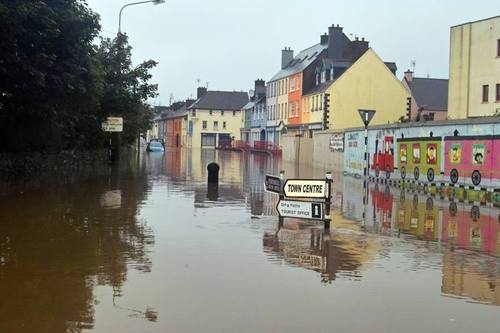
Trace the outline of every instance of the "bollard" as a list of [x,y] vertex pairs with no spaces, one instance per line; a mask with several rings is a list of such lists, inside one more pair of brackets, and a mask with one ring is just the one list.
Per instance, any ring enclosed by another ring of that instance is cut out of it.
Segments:
[[218,193],[218,184],[216,183],[208,183],[207,186],[207,199],[211,201],[217,201],[218,199],[219,194]]
[[214,162],[208,164],[207,169],[208,173],[208,177],[207,179],[208,183],[213,183],[218,184],[219,180],[219,172],[220,168],[218,164]]

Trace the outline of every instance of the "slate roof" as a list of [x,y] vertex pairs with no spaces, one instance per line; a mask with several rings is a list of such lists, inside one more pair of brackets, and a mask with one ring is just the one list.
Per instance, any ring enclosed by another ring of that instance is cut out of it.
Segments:
[[249,100],[247,92],[243,92],[215,91],[207,91],[207,93],[201,97],[190,106],[189,109],[205,109],[228,110],[241,110],[243,106],[247,104]]
[[410,89],[412,95],[418,106],[423,107],[428,110],[445,111],[447,110],[448,94],[448,80],[444,79],[422,78],[413,78],[410,82],[406,81]]
[[313,46],[299,52],[288,65],[269,80],[269,82],[278,80],[285,77],[298,73],[302,71],[312,63],[319,55],[323,50],[327,49],[328,45],[317,44]]

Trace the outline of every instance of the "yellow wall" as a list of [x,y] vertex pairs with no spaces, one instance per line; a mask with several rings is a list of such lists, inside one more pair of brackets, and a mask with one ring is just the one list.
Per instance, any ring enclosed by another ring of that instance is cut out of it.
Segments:
[[408,92],[401,83],[372,49],[370,49],[361,57],[342,75],[326,90],[330,95],[330,129],[340,129],[363,126],[363,123],[358,113],[358,109],[373,109],[377,111],[370,125],[384,124],[396,122],[402,116],[406,114],[406,99],[410,96]]
[[[500,59],[497,55],[497,41],[500,37],[500,17],[480,21],[452,27],[450,35],[450,69],[448,107],[448,118],[453,119],[462,119],[470,117],[486,116],[493,115],[500,110],[500,102],[495,102],[495,86],[500,83]],[[482,103],[482,85],[489,85],[489,103]]]
[[[196,116],[192,117],[192,109],[189,113],[189,120],[193,120],[193,131],[192,136],[187,140],[190,140],[189,146],[193,148],[201,148],[201,133],[207,133],[228,134],[232,137],[234,136],[235,140],[240,140],[240,130],[243,125],[243,119],[241,110],[236,111],[235,117],[232,110],[228,110],[224,111],[224,115],[221,114],[221,110],[213,110],[211,116],[208,111],[210,110],[196,109]],[[218,121],[218,130],[214,130],[213,125],[213,121]],[[203,121],[207,121],[207,129],[202,129]],[[226,129],[223,129],[223,122],[226,121]],[[218,145],[218,136],[217,138],[216,145]]]

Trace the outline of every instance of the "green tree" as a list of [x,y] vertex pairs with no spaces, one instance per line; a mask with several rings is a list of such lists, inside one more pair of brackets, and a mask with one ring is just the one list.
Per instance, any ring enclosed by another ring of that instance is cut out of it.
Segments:
[[150,71],[157,63],[149,60],[133,68],[131,60],[131,49],[126,35],[120,34],[114,39],[102,39],[100,45],[96,43],[100,30],[99,17],[89,9],[84,0],[0,0],[0,152],[48,151],[55,152],[65,149],[94,149],[104,146],[105,136],[101,129],[101,122],[108,116],[122,116],[124,120],[123,144],[133,143],[139,134],[148,128],[152,113],[146,99],[156,96],[157,86],[149,83],[151,79]]
[[83,1],[75,0],[28,1],[20,0],[0,1],[0,151],[38,151],[63,149],[76,143],[71,142],[77,135],[73,130],[78,127],[79,119],[88,117],[87,110],[97,107],[99,99],[96,93],[95,48],[93,42],[98,35],[100,29],[98,16],[90,10]]
[[123,144],[129,144],[133,143],[141,132],[145,132],[149,128],[152,116],[152,111],[150,107],[147,103],[148,99],[157,96],[157,85],[149,83],[152,77],[150,70],[155,67],[157,63],[151,60],[142,63],[135,67],[132,66],[131,55],[132,48],[128,43],[128,37],[124,34],[118,34],[116,38],[112,39],[103,39],[97,53],[99,62],[103,73],[103,88],[100,106],[101,110],[100,115],[104,120],[106,116],[120,116],[124,118]]

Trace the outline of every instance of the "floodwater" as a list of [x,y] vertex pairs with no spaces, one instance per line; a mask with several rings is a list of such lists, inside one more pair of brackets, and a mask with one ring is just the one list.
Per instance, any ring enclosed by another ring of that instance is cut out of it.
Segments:
[[[284,163],[263,155],[245,155],[235,152],[171,150],[162,155],[151,154],[83,179],[70,181],[46,180],[34,184],[3,187],[0,196],[0,332],[400,332],[500,332],[500,225],[498,208],[474,206],[378,184],[370,184],[368,204],[363,206],[363,182],[334,172],[332,229],[327,233],[321,224],[288,219],[280,226],[275,211],[277,196],[263,191],[264,174],[277,174],[284,168],[287,177],[322,178],[325,171],[293,163]],[[216,160],[221,166],[220,184],[217,188],[206,185],[206,164]]]

